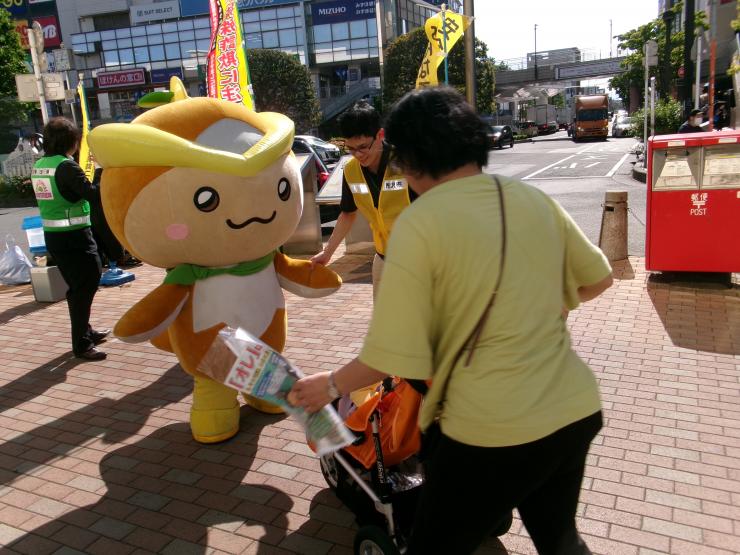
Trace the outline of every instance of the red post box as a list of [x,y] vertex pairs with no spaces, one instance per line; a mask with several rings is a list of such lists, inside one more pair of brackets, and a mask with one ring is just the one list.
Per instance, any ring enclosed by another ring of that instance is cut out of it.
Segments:
[[740,130],[729,130],[718,132],[709,132],[656,136],[648,140],[646,269],[656,271],[730,272],[740,272]]

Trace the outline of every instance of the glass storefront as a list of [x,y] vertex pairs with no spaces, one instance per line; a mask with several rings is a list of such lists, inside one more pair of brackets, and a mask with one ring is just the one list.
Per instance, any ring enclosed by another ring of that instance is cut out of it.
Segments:
[[[112,30],[72,34],[72,48],[77,57],[77,68],[85,73],[87,79],[94,77],[98,70],[110,71],[135,67],[151,70],[182,67],[186,70],[197,70],[199,65],[204,65],[210,45],[210,24],[207,17],[195,17],[160,23],[155,23]],[[275,8],[241,11],[242,25],[248,48],[263,48],[278,49],[299,57],[302,63],[306,63],[305,23],[301,6],[297,4]]]
[[318,25],[313,26],[309,42],[309,49],[312,63],[320,64],[324,63],[341,62],[352,60],[359,60],[378,57],[378,45],[376,19],[372,18],[352,21]]

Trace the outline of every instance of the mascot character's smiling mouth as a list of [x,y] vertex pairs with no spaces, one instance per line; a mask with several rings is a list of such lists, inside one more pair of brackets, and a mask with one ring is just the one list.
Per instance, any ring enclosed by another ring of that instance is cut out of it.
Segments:
[[272,215],[268,219],[263,218],[255,217],[250,218],[240,224],[235,224],[231,219],[227,219],[226,222],[229,227],[233,229],[241,229],[252,223],[269,224],[275,219],[277,212],[273,211]]

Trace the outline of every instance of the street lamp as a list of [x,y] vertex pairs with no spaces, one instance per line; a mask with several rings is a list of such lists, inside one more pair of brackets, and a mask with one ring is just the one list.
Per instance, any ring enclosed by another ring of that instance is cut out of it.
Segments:
[[536,83],[538,80],[538,76],[537,53],[537,29],[538,25],[534,23],[534,79]]

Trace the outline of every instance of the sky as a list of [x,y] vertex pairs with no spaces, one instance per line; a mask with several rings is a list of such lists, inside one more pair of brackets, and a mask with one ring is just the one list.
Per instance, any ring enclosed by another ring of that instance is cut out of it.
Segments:
[[[537,24],[537,50],[541,51],[572,47],[589,50],[601,51],[603,57],[608,57],[610,45],[610,18],[612,22],[612,35],[617,35],[635,28],[657,17],[658,0],[533,0],[474,0],[476,36],[488,45],[489,55],[499,61],[514,58],[524,58],[527,52],[534,52],[534,25]],[[613,53],[617,55],[617,39],[612,44]]]

